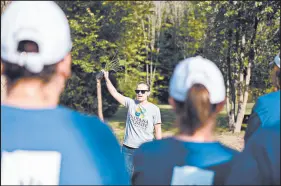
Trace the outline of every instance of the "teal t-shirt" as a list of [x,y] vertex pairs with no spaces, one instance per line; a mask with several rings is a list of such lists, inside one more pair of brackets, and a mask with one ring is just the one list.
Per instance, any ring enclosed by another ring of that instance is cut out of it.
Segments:
[[253,111],[257,113],[261,121],[261,125],[262,127],[266,126],[270,126],[270,125],[280,121],[280,89],[279,91],[273,92],[269,94],[259,97]]
[[259,97],[254,107],[251,115],[249,119],[248,124],[244,138],[246,143],[249,139],[255,132],[258,128],[269,127],[275,125],[276,123],[280,123],[280,89],[279,91],[270,93]]
[[1,183],[5,185],[11,184],[14,185],[29,185],[33,184],[38,185],[100,185],[108,185],[115,184],[120,185],[129,184],[129,178],[125,168],[124,160],[117,140],[108,126],[100,121],[96,116],[87,116],[75,111],[59,106],[54,109],[22,109],[5,106],[1,106]]
[[218,142],[208,142],[204,143],[188,142],[181,141],[172,137],[161,140],[158,140],[141,145],[139,149],[137,149],[134,155],[134,171],[132,181],[133,184],[138,185],[215,185],[223,185],[231,166],[231,162],[233,155],[238,153],[238,152],[221,144]]

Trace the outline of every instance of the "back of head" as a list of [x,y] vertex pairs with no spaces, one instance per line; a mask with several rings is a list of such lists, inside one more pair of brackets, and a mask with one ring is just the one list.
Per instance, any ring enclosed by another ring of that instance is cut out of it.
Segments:
[[41,78],[54,73],[56,64],[62,60],[71,51],[72,45],[70,33],[70,28],[66,16],[56,3],[49,1],[15,1],[9,5],[1,17],[1,59],[4,65],[4,75],[6,75],[8,82],[15,81],[22,78],[38,77]]
[[273,86],[278,90],[280,90],[281,79],[280,78],[280,51],[275,57],[273,61],[269,64],[273,67],[273,71],[272,69],[273,72],[272,77]]
[[194,134],[196,130],[202,127],[213,115],[215,113],[217,104],[223,103],[225,99],[225,88],[223,76],[217,66],[212,62],[199,56],[196,57],[188,58],[178,64],[174,71],[173,75],[171,79],[169,88],[170,96],[175,102],[176,112],[180,118],[181,127],[182,127],[184,131],[190,135]]

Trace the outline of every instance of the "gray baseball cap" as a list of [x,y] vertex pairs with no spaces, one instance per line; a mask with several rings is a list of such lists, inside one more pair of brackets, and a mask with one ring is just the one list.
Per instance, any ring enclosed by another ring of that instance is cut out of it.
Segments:
[[270,65],[273,65],[275,63],[280,69],[280,52],[275,56],[274,61],[270,62]]

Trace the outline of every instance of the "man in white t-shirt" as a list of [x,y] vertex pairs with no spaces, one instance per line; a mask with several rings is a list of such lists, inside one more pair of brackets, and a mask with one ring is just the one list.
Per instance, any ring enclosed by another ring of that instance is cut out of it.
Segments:
[[126,126],[124,140],[122,150],[123,154],[124,154],[127,165],[128,172],[131,174],[133,170],[132,158],[134,152],[141,144],[145,142],[152,141],[154,138],[153,132],[155,131],[155,139],[162,139],[161,124],[161,116],[159,107],[153,104],[148,101],[148,96],[150,95],[150,91],[149,86],[145,83],[139,83],[136,88],[135,93],[136,91],[136,99],[132,99],[124,96],[118,92],[112,84],[109,78],[107,71],[103,71],[106,82],[107,87],[109,92],[119,103],[125,106],[128,110],[126,122]]

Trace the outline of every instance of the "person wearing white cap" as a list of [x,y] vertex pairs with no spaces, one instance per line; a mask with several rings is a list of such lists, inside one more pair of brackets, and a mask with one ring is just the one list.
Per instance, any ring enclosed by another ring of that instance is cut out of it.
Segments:
[[116,184],[120,185],[129,184],[129,178],[126,170],[124,158],[120,152],[120,147],[116,138],[108,126],[100,121],[96,116],[89,116],[69,109],[59,105],[59,97],[64,89],[65,83],[71,74],[71,50],[72,46],[69,23],[64,13],[55,2],[47,1],[19,1],[10,3],[1,18],[1,71],[7,79],[7,97],[1,105],[1,184],[7,185],[103,185]]
[[270,126],[275,124],[276,123],[280,123],[280,53],[279,53],[270,64],[271,69],[272,67],[271,75],[272,83],[275,89],[275,91],[271,93],[262,96],[258,98],[252,111],[252,113],[249,119],[247,127],[244,138],[245,142],[246,143],[256,130],[260,127]]
[[185,59],[176,66],[170,81],[169,92],[170,96],[169,101],[176,115],[176,124],[180,131],[174,136],[162,140],[145,143],[135,152],[134,159],[134,165],[135,169],[133,174],[132,181],[133,185],[191,185],[202,185],[223,184],[227,175],[233,155],[238,153],[238,152],[219,143],[214,136],[214,131],[216,124],[216,119],[219,112],[224,109],[226,91],[223,77],[217,66],[212,62],[207,59],[198,56]]

